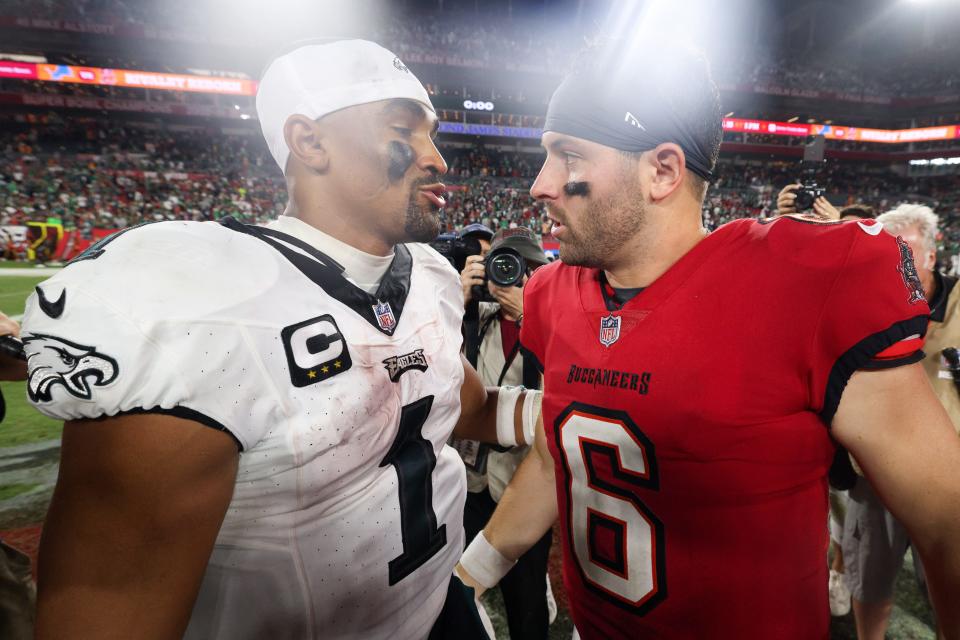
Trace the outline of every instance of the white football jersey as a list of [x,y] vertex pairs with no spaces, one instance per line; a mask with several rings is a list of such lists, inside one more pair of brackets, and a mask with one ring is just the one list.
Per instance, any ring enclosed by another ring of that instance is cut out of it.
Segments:
[[234,494],[207,568],[186,636],[195,639],[426,638],[440,611],[451,575],[463,547],[464,468],[457,454],[445,444],[460,414],[462,293],[456,272],[427,245],[401,245],[375,296],[345,281],[334,262],[305,243],[274,230],[231,222],[163,222],[133,228],[93,247],[31,295],[23,321],[23,337],[28,358],[30,401],[44,414],[64,420],[156,411],[189,418],[232,434],[242,451]]

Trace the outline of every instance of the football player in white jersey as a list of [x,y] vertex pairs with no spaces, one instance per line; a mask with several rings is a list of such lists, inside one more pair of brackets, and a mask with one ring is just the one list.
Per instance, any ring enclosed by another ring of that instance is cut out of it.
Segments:
[[37,637],[245,639],[485,637],[472,596],[452,574],[463,547],[464,468],[457,454],[444,444],[455,428],[462,437],[514,444],[530,441],[539,406],[536,394],[514,390],[488,393],[459,353],[462,295],[456,271],[438,254],[422,243],[437,235],[444,188],[438,177],[448,169],[432,140],[439,125],[425,89],[398,57],[371,42],[351,40],[303,46],[273,61],[260,83],[256,106],[266,140],[287,181],[290,202],[284,216],[262,228],[236,222],[162,222],[130,228],[89,249],[30,296],[21,335],[28,360],[30,400],[41,412],[64,421],[60,473],[41,542]]

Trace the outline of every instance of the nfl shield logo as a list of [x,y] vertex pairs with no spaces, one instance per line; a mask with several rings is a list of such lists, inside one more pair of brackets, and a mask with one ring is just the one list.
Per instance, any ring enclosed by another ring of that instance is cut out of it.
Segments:
[[606,347],[608,347],[617,341],[620,335],[621,317],[610,315],[601,319],[599,338],[600,342]]
[[388,302],[378,302],[373,308],[379,326],[384,332],[392,333],[396,325],[396,320],[392,310]]

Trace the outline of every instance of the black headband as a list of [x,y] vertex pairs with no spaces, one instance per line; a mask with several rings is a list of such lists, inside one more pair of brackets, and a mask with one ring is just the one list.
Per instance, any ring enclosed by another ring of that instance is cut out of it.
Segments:
[[585,73],[568,75],[554,93],[549,104],[543,130],[574,136],[627,152],[647,151],[665,142],[677,143],[685,153],[687,169],[707,181],[713,180],[713,163],[689,128],[655,89],[634,84],[620,85],[610,78],[597,78]]

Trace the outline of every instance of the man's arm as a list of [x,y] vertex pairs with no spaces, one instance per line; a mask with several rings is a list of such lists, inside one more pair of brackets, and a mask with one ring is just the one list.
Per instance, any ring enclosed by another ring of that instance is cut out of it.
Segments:
[[921,365],[915,364],[881,371],[859,372],[852,376],[844,392],[833,422],[833,434],[856,458],[877,493],[894,516],[903,523],[921,556],[941,629],[949,639],[960,639],[960,560],[960,441],[948,416],[934,394]]
[[187,624],[215,540],[233,493],[239,455],[235,441],[227,434],[187,420],[164,415],[145,414],[66,423],[63,434],[59,475],[42,536],[39,560],[36,638],[144,639],[181,637]]
[[[464,381],[460,389],[461,414],[453,433],[455,438],[484,442],[490,444],[503,444],[497,434],[497,411],[500,400],[500,389],[496,387],[485,387],[475,369],[462,357],[464,372]],[[519,445],[528,444],[524,435],[524,409],[527,391],[522,391],[513,408],[515,442]]]
[[[483,538],[506,560],[515,561],[541,539],[558,517],[557,497],[554,476],[554,462],[548,447],[541,417],[537,424],[534,449],[523,461],[509,484],[492,517],[484,529],[471,544],[464,556]],[[486,587],[478,582],[462,562],[457,568],[457,572],[466,585],[474,588],[478,598]]]

